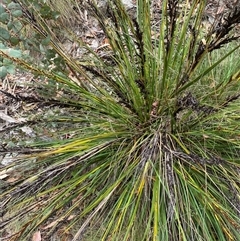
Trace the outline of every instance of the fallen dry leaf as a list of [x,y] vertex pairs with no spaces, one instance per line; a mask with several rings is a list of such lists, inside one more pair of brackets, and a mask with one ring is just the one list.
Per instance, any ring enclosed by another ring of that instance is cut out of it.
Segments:
[[20,121],[14,118],[13,118],[6,114],[1,111],[0,112],[0,119],[1,119],[7,122],[12,123],[19,123]]
[[40,231],[38,231],[34,233],[32,239],[32,241],[41,241],[42,239],[41,240],[41,235]]
[[66,219],[69,221],[73,219],[76,215],[71,215]]
[[51,228],[63,220],[63,218],[62,218],[55,220],[49,224],[47,226],[43,227],[43,231],[44,230]]
[[6,180],[7,183],[13,183],[17,181],[22,177],[19,176],[16,176],[8,178]]

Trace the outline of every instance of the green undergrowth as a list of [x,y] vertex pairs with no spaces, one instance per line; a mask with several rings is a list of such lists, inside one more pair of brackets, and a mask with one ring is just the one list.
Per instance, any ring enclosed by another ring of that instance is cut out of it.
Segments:
[[[202,22],[206,1],[193,1],[190,8],[179,8],[182,1],[163,0],[159,12],[154,14],[150,1],[141,0],[137,1],[136,17],[130,15],[120,0],[109,1],[106,13],[101,10],[95,1],[79,4],[78,12],[84,8],[87,14],[97,20],[107,42],[107,55],[91,47],[69,29],[67,37],[87,52],[88,58],[76,59],[65,51],[60,40],[51,27],[57,16],[56,11],[44,1],[20,1],[24,13],[21,19],[38,37],[40,47],[44,40],[46,54],[52,53],[56,58],[45,57],[45,63],[36,64],[1,52],[4,57],[14,62],[16,65],[48,80],[35,86],[40,99],[34,101],[55,106],[63,110],[50,115],[38,115],[24,124],[48,133],[55,130],[51,138],[45,140],[37,139],[15,149],[19,154],[17,160],[0,169],[7,175],[0,197],[4,211],[0,229],[8,228],[15,221],[23,220],[15,234],[9,234],[9,240],[27,240],[39,229],[47,240],[57,234],[59,238],[71,235],[71,240],[137,240],[197,240],[212,241],[239,240],[239,208],[240,132],[239,125],[240,113],[239,108],[240,84],[239,40],[232,32],[240,21],[240,10],[236,8],[208,30],[203,29]],[[17,172],[18,176],[14,182],[9,178]],[[154,23],[154,18],[160,14],[160,20]],[[46,63],[52,63],[51,67],[47,68]],[[33,101],[25,98],[25,102]]]

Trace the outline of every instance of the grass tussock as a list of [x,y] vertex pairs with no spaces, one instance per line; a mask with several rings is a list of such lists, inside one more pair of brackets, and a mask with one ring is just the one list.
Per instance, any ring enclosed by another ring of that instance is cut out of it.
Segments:
[[[63,49],[61,43],[48,25],[48,20],[39,13],[39,9],[33,3],[29,15],[27,8],[31,1],[19,1],[25,12],[23,20],[43,38],[48,38],[50,47],[63,61],[64,69],[46,69],[23,60],[4,55],[30,71],[49,79],[61,88],[60,95],[47,97],[49,102],[54,101],[68,110],[67,114],[61,114],[42,119],[36,119],[32,124],[39,125],[47,123],[65,124],[59,135],[71,138],[56,138],[47,142],[35,141],[25,147],[32,153],[1,169],[10,175],[15,172],[22,173],[17,181],[6,186],[0,196],[4,219],[0,225],[1,230],[16,220],[24,220],[15,235],[10,235],[7,240],[24,240],[36,230],[52,224],[43,230],[47,238],[58,231],[63,235],[75,230],[71,240],[87,237],[93,229],[92,238],[96,236],[100,240],[202,240],[206,241],[221,240],[239,240],[240,206],[239,193],[240,153],[239,102],[240,92],[239,71],[240,63],[238,57],[240,44],[232,32],[240,21],[240,9],[236,7],[226,17],[206,31],[202,24],[206,1],[192,1],[190,8],[182,8],[182,1],[165,0],[160,4],[159,21],[154,22],[154,12],[149,1],[141,0],[137,1],[136,16],[130,16],[121,1],[108,1],[107,14],[102,14],[95,0],[84,4],[86,10],[99,24],[108,42],[110,54],[106,56],[95,51],[68,30],[68,38],[80,45],[91,56],[91,61],[76,60]],[[84,7],[79,2],[79,9]]]

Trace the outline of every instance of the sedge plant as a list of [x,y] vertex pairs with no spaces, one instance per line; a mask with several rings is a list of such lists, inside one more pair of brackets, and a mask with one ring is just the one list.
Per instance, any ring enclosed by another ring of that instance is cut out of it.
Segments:
[[[3,220],[0,225],[1,230],[14,222],[23,220],[16,233],[8,236],[8,240],[25,240],[37,230],[52,222],[44,232],[46,237],[58,231],[62,234],[72,232],[72,240],[83,240],[90,229],[95,240],[148,240],[159,241],[194,240],[211,241],[240,240],[240,125],[240,81],[239,77],[240,59],[229,64],[225,61],[238,53],[240,45],[232,31],[240,21],[240,9],[236,8],[226,16],[222,22],[215,23],[208,31],[203,31],[202,22],[206,1],[192,1],[189,8],[181,6],[183,1],[165,0],[161,2],[158,22],[154,22],[151,1],[138,0],[136,4],[136,16],[130,16],[120,0],[108,1],[108,12],[103,14],[95,1],[89,1],[83,6],[98,21],[108,41],[110,53],[107,59],[68,32],[68,36],[73,38],[83,48],[87,50],[92,59],[88,63],[76,60],[66,53],[46,20],[31,1],[18,1],[24,10],[23,20],[43,38],[48,38],[48,44],[63,61],[66,67],[66,72],[43,68],[23,60],[12,57],[3,52],[4,57],[10,59],[20,67],[49,79],[62,88],[61,94],[48,98],[48,103],[61,106],[69,112],[45,118],[44,123],[65,124],[65,128],[58,132],[58,138],[46,141],[36,141],[18,149],[19,153],[25,149],[16,161],[0,169],[9,175],[15,172],[21,173],[20,178],[10,185],[6,185],[0,195]],[[42,118],[37,118],[25,125],[42,125]],[[83,7],[79,2],[79,8]]]

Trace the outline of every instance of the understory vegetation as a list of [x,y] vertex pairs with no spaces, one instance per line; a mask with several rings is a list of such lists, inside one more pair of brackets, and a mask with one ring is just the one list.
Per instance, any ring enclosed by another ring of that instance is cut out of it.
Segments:
[[[0,187],[1,215],[0,230],[7,230],[6,240],[29,240],[38,229],[47,241],[56,234],[61,241],[66,234],[72,240],[113,240],[130,241],[161,240],[233,241],[240,240],[240,51],[239,34],[235,31],[240,21],[240,6],[236,6],[209,26],[202,24],[207,1],[185,1],[163,0],[154,5],[154,1],[138,0],[135,8],[129,10],[120,0],[107,1],[106,5],[100,6],[97,1],[48,1],[21,0],[17,1],[6,1],[0,12],[1,27],[0,44],[2,78],[13,71],[15,67],[32,73],[40,80],[33,85],[37,97],[20,98],[15,101],[59,108],[51,115],[37,114],[11,127],[16,129],[27,126],[46,133],[53,133],[49,139],[34,138],[12,148],[3,147],[2,153],[11,152],[18,153],[14,161],[0,167],[0,176],[5,174]],[[86,19],[91,20],[96,32],[90,37],[101,36],[101,44],[96,48],[77,33],[76,22],[82,23],[79,32],[87,30]],[[75,57],[65,43],[78,47],[79,55]],[[8,182],[17,173],[17,178]]]

